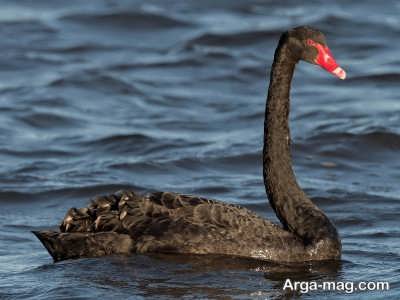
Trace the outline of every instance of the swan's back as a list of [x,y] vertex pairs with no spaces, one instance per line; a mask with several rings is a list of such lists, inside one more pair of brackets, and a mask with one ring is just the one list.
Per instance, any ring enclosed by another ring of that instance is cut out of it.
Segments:
[[158,192],[145,195],[140,195],[131,191],[125,191],[114,194],[96,198],[85,208],[71,208],[67,213],[60,227],[61,233],[51,232],[35,233],[44,244],[55,260],[87,256],[98,256],[115,253],[167,253],[220,254],[240,256],[279,261],[303,261],[306,254],[303,242],[291,233],[272,223],[262,218],[245,208],[238,206],[204,198],[167,192]]

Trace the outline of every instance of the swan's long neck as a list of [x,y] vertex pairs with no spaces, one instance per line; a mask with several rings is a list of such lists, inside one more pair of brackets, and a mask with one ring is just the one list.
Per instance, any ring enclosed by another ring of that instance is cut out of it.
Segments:
[[264,182],[270,203],[284,227],[286,229],[296,234],[307,244],[316,242],[324,238],[328,238],[337,240],[338,237],[336,229],[322,211],[310,200],[299,186],[296,180],[292,167],[290,148],[290,141],[289,118],[290,100],[289,102],[290,87],[295,66],[298,60],[291,53],[288,44],[283,36],[275,53],[274,61],[271,72],[266,109],[264,128],[263,169]]

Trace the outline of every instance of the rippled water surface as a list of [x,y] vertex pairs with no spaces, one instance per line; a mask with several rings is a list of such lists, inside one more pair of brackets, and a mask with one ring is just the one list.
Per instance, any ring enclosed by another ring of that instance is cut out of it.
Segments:
[[[364,1],[357,4],[348,1],[131,1],[0,1],[0,299],[92,299],[97,297],[119,299],[170,299],[174,297],[225,299],[278,299],[293,296],[303,299],[400,299],[400,246],[399,241],[400,169],[400,72],[400,4],[395,1]],[[266,203],[261,170],[262,131],[268,74],[277,40],[282,31],[301,24],[309,24],[323,31],[337,60],[348,73],[348,80],[340,81],[316,67],[300,62],[293,83],[291,119],[294,167],[300,184],[337,225],[343,241],[343,260],[337,264],[285,266],[227,258],[156,256],[113,257],[75,260],[54,264],[46,251],[29,231],[56,226],[70,206],[85,206],[91,197],[114,192],[122,188],[133,188],[139,191],[168,190],[202,195],[246,206],[277,222],[271,208]],[[302,295],[281,291],[285,278],[300,280],[369,281],[389,281],[391,290],[383,292],[375,291],[351,294],[317,291]]]

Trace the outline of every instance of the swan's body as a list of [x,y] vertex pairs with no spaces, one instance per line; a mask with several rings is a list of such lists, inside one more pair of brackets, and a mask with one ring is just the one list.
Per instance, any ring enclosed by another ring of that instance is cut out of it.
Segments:
[[141,195],[128,191],[124,191],[109,196],[96,198],[87,208],[69,210],[60,227],[61,232],[49,231],[34,232],[55,260],[112,254],[149,253],[216,254],[249,257],[266,260],[285,262],[294,262],[316,260],[339,259],[341,254],[341,246],[339,237],[335,228],[326,216],[305,194],[298,185],[291,166],[290,147],[290,137],[288,121],[290,84],[296,63],[301,59],[320,64],[336,75],[342,71],[337,65],[327,66],[318,62],[315,53],[299,42],[311,37],[321,45],[325,44],[323,35],[317,31],[306,27],[299,27],[282,35],[280,42],[275,53],[267,102],[264,135],[263,167],[264,181],[270,203],[283,225],[283,228],[262,218],[245,208],[213,200],[167,192]]

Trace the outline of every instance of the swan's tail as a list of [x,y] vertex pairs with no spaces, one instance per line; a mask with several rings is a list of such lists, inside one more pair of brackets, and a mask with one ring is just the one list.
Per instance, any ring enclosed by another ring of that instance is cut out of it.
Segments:
[[57,232],[45,231],[32,231],[32,232],[42,243],[52,257],[53,257],[54,261],[58,261],[58,254],[56,253],[60,252],[55,249],[59,248],[55,245],[59,244],[57,242]]
[[121,234],[114,232],[83,233],[79,232],[69,233],[63,233],[52,231],[31,231],[42,243],[54,260],[55,262],[63,260],[84,257],[96,257],[113,254],[129,254],[134,252],[134,243],[131,237],[126,234]]

